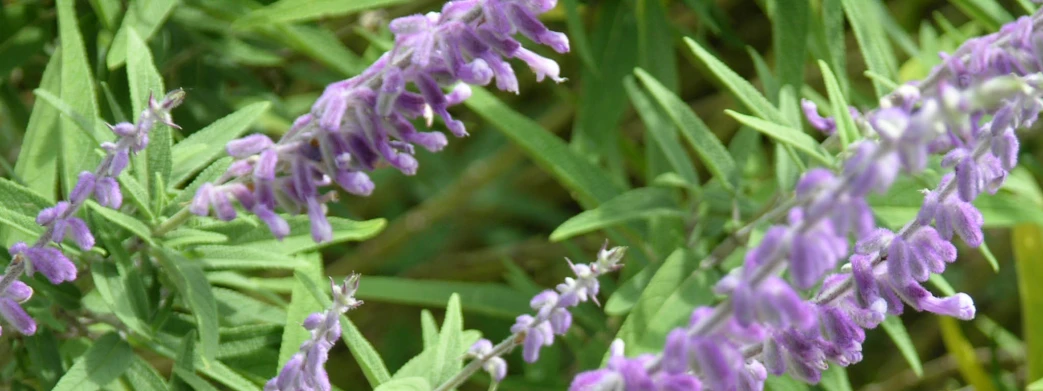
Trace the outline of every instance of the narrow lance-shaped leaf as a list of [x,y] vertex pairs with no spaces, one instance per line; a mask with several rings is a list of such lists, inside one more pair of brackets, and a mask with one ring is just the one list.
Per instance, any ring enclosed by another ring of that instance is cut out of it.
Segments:
[[[60,99],[70,105],[71,110],[83,116],[90,126],[98,116],[94,79],[91,73],[83,40],[79,29],[74,0],[62,0],[57,2],[57,9],[62,51],[62,66]],[[64,189],[71,189],[80,171],[92,169],[101,159],[93,153],[97,144],[93,140],[103,140],[110,137],[92,125],[85,129],[92,135],[90,136],[81,131],[71,118],[63,118],[61,122],[61,182]]]
[[736,119],[740,122],[768,136],[783,144],[789,145],[805,153],[809,156],[828,166],[832,165],[834,159],[823,151],[821,146],[810,136],[793,128],[763,120],[759,118],[738,113],[727,109],[726,113]]
[[349,1],[327,0],[281,0],[249,13],[235,22],[235,27],[249,27],[277,23],[298,22],[331,17],[341,17],[369,9],[384,8],[407,2],[409,0],[357,0]]
[[550,234],[551,241],[561,241],[575,236],[620,224],[629,221],[654,217],[671,216],[679,218],[686,216],[686,212],[682,211],[672,199],[668,190],[660,188],[642,188],[629,191],[593,209],[580,213],[563,223]]
[[1040,262],[1039,254],[1043,251],[1043,228],[1037,224],[1018,224],[1013,231],[1012,244],[1017,270],[1022,319],[1022,327],[1025,343],[1028,379],[1038,379],[1043,378],[1043,285],[1039,284],[1039,276],[1043,275],[1043,262]]
[[202,358],[208,361],[213,360],[217,353],[219,338],[218,329],[219,325],[216,302],[206,277],[199,265],[168,249],[156,248],[155,252],[161,266],[173,282],[179,294],[191,310],[196,320],[197,330],[200,338],[199,353]]
[[687,182],[692,185],[699,185],[699,180],[693,164],[688,155],[683,148],[677,141],[676,131],[673,126],[670,126],[668,117],[658,108],[648,95],[639,88],[633,76],[629,76],[622,81],[632,103],[645,125],[647,134],[651,137],[662,152],[666,160],[670,164],[671,168]]
[[766,120],[780,124],[785,123],[782,113],[752,85],[744,78],[735,72],[692,39],[685,37],[685,42],[698,59],[702,61],[732,93],[739,100],[756,115]]
[[533,121],[511,109],[486,90],[481,88],[473,88],[473,95],[464,103],[500,131],[523,150],[541,167],[546,170],[564,186],[575,194],[578,201],[586,207],[593,207],[612,198],[623,191],[622,187],[615,182],[601,169],[578,155],[561,140]]
[[128,56],[127,49],[130,31],[134,30],[142,40],[147,40],[158,30],[177,4],[178,0],[136,0],[129,4],[121,25],[111,43],[106,60],[107,65],[109,69],[115,69],[124,63]]
[[[879,0],[841,0],[847,19],[851,25],[865,61],[869,70],[890,80],[894,80],[897,70],[897,61],[885,34],[879,13],[879,9],[874,3]],[[877,97],[885,96],[889,91],[883,83],[874,80],[873,84]]]
[[727,190],[734,191],[738,178],[737,168],[730,154],[717,137],[689,107],[679,98],[664,87],[649,74],[639,68],[635,70],[635,74],[658,104],[668,115],[687,142],[695,149],[701,160]]
[[915,347],[905,327],[900,318],[892,316],[888,316],[880,325],[896,345],[902,355],[909,364],[914,373],[919,377],[923,375],[923,366]]
[[859,139],[859,134],[848,107],[848,102],[835,76],[826,63],[820,60],[818,63],[829,96],[832,113],[836,122],[837,129],[836,131],[840,138],[843,148]]
[[100,389],[115,380],[127,370],[134,356],[133,349],[114,332],[110,332],[97,339],[94,343],[73,365],[58,382],[53,390],[58,391],[91,391]]

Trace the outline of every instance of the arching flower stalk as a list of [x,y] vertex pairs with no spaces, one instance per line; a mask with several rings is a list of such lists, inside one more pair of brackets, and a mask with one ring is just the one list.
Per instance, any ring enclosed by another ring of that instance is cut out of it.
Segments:
[[117,137],[114,142],[103,142],[100,147],[107,153],[95,171],[82,171],[67,200],[58,202],[55,206],[40,210],[35,222],[45,229],[33,245],[24,242],[16,242],[8,250],[13,259],[0,279],[0,315],[25,335],[35,334],[36,324],[18,304],[29,299],[33,291],[28,286],[18,281],[23,272],[31,276],[37,272],[43,274],[51,283],[56,284],[76,280],[77,268],[61,250],[61,245],[67,238],[85,252],[94,247],[95,239],[84,221],[74,215],[90,197],[102,205],[118,209],[122,203],[122,194],[116,178],[128,167],[131,156],[145,149],[148,143],[150,132],[157,122],[177,128],[171,117],[171,111],[183,102],[185,93],[179,89],[170,92],[159,101],[150,95],[147,107],[140,115],[136,124],[123,122],[109,127]]
[[[957,258],[951,239],[957,235],[970,247],[982,245],[982,215],[970,203],[984,191],[995,193],[1017,161],[1018,142],[1013,130],[1031,125],[1043,107],[1043,62],[1035,51],[1043,37],[1034,27],[1040,15],[1018,20],[994,35],[969,42],[943,63],[920,88],[910,84],[882,100],[881,108],[862,115],[859,123],[867,138],[853,145],[839,175],[824,169],[809,170],[796,185],[797,206],[791,209],[786,223],[769,227],[760,244],[746,254],[745,263],[717,285],[716,291],[729,297],[717,306],[696,308],[690,323],[669,333],[662,354],[628,358],[615,353],[607,368],[578,375],[571,389],[670,390],[761,390],[767,374],[786,374],[816,384],[829,363],[845,366],[860,361],[865,328],[875,328],[887,314],[900,314],[906,307],[964,319],[974,318],[974,302],[965,293],[939,299],[919,284]],[[925,192],[925,202],[917,217],[896,232],[876,227],[866,196],[872,192],[885,193],[900,173],[921,173],[933,153],[945,153],[941,166],[955,170],[944,176],[936,189]],[[808,120],[828,132],[835,123],[814,114]],[[797,292],[822,284],[814,300],[804,301]],[[846,258],[851,265],[834,274],[838,262]],[[849,237],[855,237],[854,254],[849,256]],[[779,276],[788,270],[789,280]]]
[[596,303],[600,285],[598,277],[618,270],[623,266],[621,262],[627,247],[619,247],[607,248],[607,241],[598,253],[595,261],[588,264],[574,264],[566,258],[575,276],[566,278],[564,283],[558,284],[555,290],[545,290],[535,296],[530,302],[531,308],[536,312],[535,316],[527,314],[519,315],[511,329],[512,335],[494,347],[488,339],[481,339],[472,346],[466,355],[473,360],[455,376],[438,387],[435,391],[448,391],[458,386],[479,370],[486,370],[495,382],[501,381],[507,374],[507,363],[501,357],[521,344],[524,361],[531,363],[537,361],[541,347],[552,345],[556,335],[560,336],[565,334],[572,324],[572,315],[569,309],[589,300]]
[[363,302],[354,298],[359,286],[360,275],[352,274],[340,284],[331,283],[333,301],[330,307],[324,311],[310,314],[301,326],[310,331],[311,337],[301,344],[299,352],[294,354],[281,369],[278,375],[267,382],[264,387],[264,391],[329,390],[331,387],[325,367],[329,352],[339,339],[341,335],[340,316],[348,311],[361,306]]
[[495,79],[497,88],[517,93],[518,84],[508,59],[517,58],[527,63],[541,81],[545,77],[561,82],[558,64],[523,47],[514,37],[519,34],[563,54],[570,49],[565,34],[549,31],[536,16],[553,8],[556,0],[459,0],[448,2],[439,13],[401,17],[391,21],[390,28],[395,35],[394,47],[358,76],[329,85],[308,114],[299,117],[288,132],[276,143],[265,135],[251,135],[227,144],[227,153],[238,159],[220,182],[200,187],[190,208],[193,213],[206,216],[213,209],[216,217],[223,220],[235,219],[236,211],[230,200],[236,199],[243,208],[265,222],[276,237],[283,238],[290,228],[275,210],[310,216],[312,238],[318,242],[331,240],[332,232],[325,215],[325,204],[336,197],[336,191],[322,192],[322,188],[335,184],[350,193],[365,196],[373,192],[374,184],[366,173],[386,163],[407,175],[414,175],[419,167],[414,155],[416,145],[433,152],[440,151],[448,142],[441,132],[418,132],[411,121],[422,117],[429,128],[436,114],[455,137],[467,136],[463,123],[453,118],[447,110],[471,96],[469,85],[487,85]]

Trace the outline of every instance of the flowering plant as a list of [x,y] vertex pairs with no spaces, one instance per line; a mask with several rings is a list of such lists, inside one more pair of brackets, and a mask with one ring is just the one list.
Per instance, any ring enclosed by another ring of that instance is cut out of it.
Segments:
[[[713,2],[502,0],[312,2],[302,1],[61,1],[0,5],[0,134],[8,141],[0,159],[0,237],[9,256],[0,262],[0,389],[456,390],[475,389],[663,390],[902,389],[1043,389],[1043,326],[1038,251],[1043,239],[1043,194],[1033,128],[1043,106],[1043,15],[1031,1],[767,0],[755,17]],[[423,307],[417,323],[409,306]]]

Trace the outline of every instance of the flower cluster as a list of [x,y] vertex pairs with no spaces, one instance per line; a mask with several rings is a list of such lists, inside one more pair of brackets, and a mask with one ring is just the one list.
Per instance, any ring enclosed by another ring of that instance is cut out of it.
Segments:
[[[537,312],[535,316],[527,314],[518,316],[515,323],[511,328],[512,335],[501,347],[500,354],[511,348],[519,341],[523,348],[522,354],[525,361],[532,363],[538,359],[540,348],[554,344],[554,335],[564,335],[572,325],[572,316],[568,309],[588,300],[596,302],[600,286],[598,278],[603,275],[615,271],[622,267],[621,261],[626,251],[626,247],[616,247],[609,249],[606,243],[598,253],[595,261],[588,264],[574,264],[566,258],[576,278],[568,277],[553,290],[546,290],[536,295],[530,302],[531,308]],[[490,341],[482,339],[473,345],[468,355],[483,364],[483,368],[497,381],[502,380],[507,371],[506,362],[498,357]]]
[[100,204],[112,208],[119,208],[122,203],[122,194],[116,179],[128,167],[130,156],[141,151],[147,146],[149,133],[156,123],[177,127],[172,120],[170,112],[184,101],[185,92],[179,89],[169,93],[159,101],[150,96],[147,108],[142,112],[136,124],[120,123],[109,127],[117,137],[116,142],[102,142],[101,147],[107,153],[95,171],[85,171],[79,174],[78,181],[71,191],[67,201],[60,201],[55,206],[43,209],[37,216],[36,223],[45,228],[44,232],[33,245],[22,242],[14,243],[9,249],[12,260],[0,282],[0,314],[22,332],[29,335],[35,332],[35,324],[17,304],[28,299],[33,291],[17,280],[23,271],[31,276],[36,272],[40,272],[53,284],[76,280],[77,267],[69,260],[59,246],[68,238],[84,251],[90,250],[96,241],[84,221],[74,215],[91,196]]
[[554,7],[556,0],[458,0],[448,2],[440,12],[396,18],[389,26],[396,39],[393,49],[358,76],[329,85],[308,113],[298,118],[278,143],[263,135],[251,135],[227,144],[227,152],[240,160],[231,166],[222,183],[204,185],[197,192],[190,211],[205,216],[213,209],[217,218],[224,220],[234,219],[237,213],[229,200],[234,199],[268,225],[274,235],[281,238],[288,234],[288,225],[275,212],[277,208],[295,214],[307,212],[311,223],[312,238],[319,242],[331,240],[332,232],[325,216],[325,204],[337,197],[335,192],[320,193],[320,189],[334,183],[349,193],[366,196],[373,191],[374,185],[366,173],[385,163],[408,175],[415,175],[418,165],[413,153],[417,145],[430,151],[440,151],[448,142],[441,132],[418,132],[411,121],[422,117],[430,128],[434,116],[438,115],[452,134],[460,138],[467,135],[463,123],[453,118],[446,109],[467,99],[471,92],[469,85],[487,85],[494,79],[500,90],[518,92],[518,83],[507,59],[516,58],[526,62],[541,81],[544,77],[561,82],[558,64],[523,47],[513,36],[519,34],[562,53],[570,49],[564,34],[548,30],[535,16]]
[[330,350],[341,336],[340,316],[350,310],[362,305],[362,301],[355,298],[360,278],[359,274],[352,274],[339,285],[331,281],[333,303],[327,310],[311,314],[305,319],[302,326],[311,332],[311,338],[301,344],[299,352],[294,354],[287,362],[277,376],[269,380],[264,387],[264,391],[327,390],[331,389],[327,373],[324,367]]
[[[716,291],[729,297],[716,307],[695,309],[691,323],[670,333],[662,354],[628,358],[616,355],[607,368],[578,375],[573,384],[573,390],[604,389],[648,390],[699,389],[704,385],[713,390],[761,390],[766,374],[785,374],[815,384],[830,362],[844,366],[860,361],[865,328],[875,328],[887,314],[900,314],[905,307],[971,320],[976,309],[966,293],[939,299],[920,284],[955,260],[956,250],[951,241],[956,235],[972,248],[983,244],[982,215],[971,203],[981,192],[996,192],[1016,163],[1018,144],[1014,129],[1030,126],[1043,108],[1043,65],[1035,49],[1043,38],[1034,27],[1039,15],[1006,25],[999,33],[968,42],[931,74],[930,82],[905,86],[881,101],[881,108],[856,117],[867,138],[850,146],[850,153],[838,175],[824,168],[807,171],[796,186],[797,206],[792,208],[785,223],[769,227],[759,245],[747,252],[744,264],[717,284]],[[928,191],[918,217],[896,232],[876,227],[866,195],[886,192],[899,174],[923,172],[931,155],[942,153],[942,167],[953,169],[934,190]],[[811,124],[829,133],[835,126],[835,120],[818,116],[813,105],[804,103]],[[797,290],[814,288],[822,282],[815,300],[803,300]],[[847,258],[851,269],[834,274],[837,264]],[[857,239],[850,257],[849,235]],[[778,276],[788,269],[789,281]]]

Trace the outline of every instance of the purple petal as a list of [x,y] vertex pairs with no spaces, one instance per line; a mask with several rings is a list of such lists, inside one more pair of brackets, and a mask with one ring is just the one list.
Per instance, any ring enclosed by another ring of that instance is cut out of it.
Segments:
[[311,225],[311,232],[313,240],[318,243],[322,243],[330,241],[333,239],[332,228],[326,217],[324,207],[315,197],[308,197],[308,214]]
[[114,209],[118,209],[122,204],[123,197],[118,184],[115,179],[109,177],[99,178],[96,183],[95,194],[98,203],[104,206]]
[[35,321],[31,318],[17,302],[8,298],[0,298],[0,315],[20,333],[24,335],[34,335],[37,328]]
[[84,221],[75,217],[71,217],[66,220],[66,222],[68,229],[72,236],[73,241],[84,251],[90,250],[95,245],[95,240],[89,229]]
[[253,134],[248,136],[228,142],[226,145],[226,150],[228,154],[234,157],[243,158],[257,154],[273,145],[272,139],[262,134]]
[[19,303],[27,301],[33,295],[33,289],[23,282],[21,281],[15,280],[0,296],[11,299]]
[[74,281],[77,276],[77,271],[75,266],[62,252],[55,248],[47,247],[34,247],[28,249],[26,253],[32,264],[33,269],[44,274],[50,282],[56,285],[68,281]]
[[96,179],[93,173],[88,171],[84,171],[79,174],[77,183],[70,193],[69,202],[79,205],[83,203],[94,191],[95,183]]

